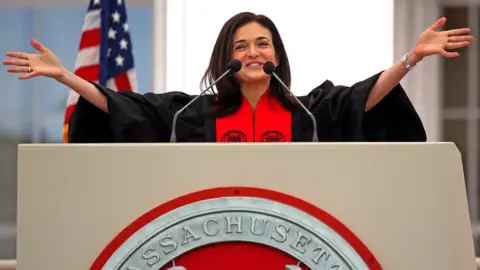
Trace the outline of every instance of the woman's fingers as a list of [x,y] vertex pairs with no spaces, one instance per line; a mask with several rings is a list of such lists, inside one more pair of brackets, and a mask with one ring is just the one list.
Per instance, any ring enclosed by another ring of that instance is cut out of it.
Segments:
[[445,47],[447,49],[456,49],[466,47],[470,45],[470,42],[466,41],[462,42],[448,43],[447,43]]
[[15,67],[13,68],[8,68],[7,71],[13,73],[28,73],[29,71],[29,67]]
[[22,80],[32,78],[39,75],[38,74],[38,73],[34,71],[32,71],[32,72],[24,74],[18,77],[18,79]]
[[457,52],[448,52],[444,50],[439,54],[447,58],[453,58],[459,56],[459,53]]
[[47,48],[42,45],[39,41],[35,40],[31,40],[30,42],[32,46],[36,49],[41,52],[46,52],[47,50]]
[[447,30],[446,32],[448,36],[462,35],[470,33],[472,31],[468,28],[460,28],[462,29],[457,29]]
[[21,52],[7,52],[7,54],[6,55],[10,57],[20,58],[21,59],[28,60],[28,54]]
[[451,42],[457,42],[466,41],[470,41],[474,40],[474,37],[469,35],[467,36],[454,36],[448,37],[448,41]]
[[17,67],[13,68],[8,68],[7,71],[13,73],[25,73],[17,78],[22,80],[31,78],[35,77],[39,75],[38,72],[29,70],[29,67]]
[[24,66],[28,66],[28,61],[26,60],[5,60],[4,63],[4,65],[9,65]]
[[439,19],[429,28],[435,31],[437,31],[442,27],[444,26],[446,22],[446,18],[444,17],[443,17]]

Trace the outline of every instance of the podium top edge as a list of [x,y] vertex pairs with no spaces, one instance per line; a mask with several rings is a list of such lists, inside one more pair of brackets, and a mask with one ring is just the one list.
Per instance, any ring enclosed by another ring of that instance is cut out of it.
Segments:
[[330,146],[344,147],[359,146],[449,146],[456,145],[452,142],[322,142],[318,143],[308,142],[294,142],[292,143],[94,143],[76,144],[54,143],[26,143],[18,144],[18,148],[41,148],[46,147],[50,148],[53,147],[64,148],[93,147],[172,147],[176,147],[180,146],[185,147],[202,147],[206,146],[213,147],[226,147],[261,146],[289,147],[292,146]]

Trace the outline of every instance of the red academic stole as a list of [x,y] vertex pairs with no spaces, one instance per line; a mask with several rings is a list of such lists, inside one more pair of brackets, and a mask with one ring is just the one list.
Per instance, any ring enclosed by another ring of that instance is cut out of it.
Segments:
[[238,111],[234,114],[216,119],[216,142],[291,142],[292,124],[292,119],[291,112],[287,110],[274,98],[268,98],[268,90],[262,97],[258,103],[255,112],[253,110],[248,101],[244,98]]

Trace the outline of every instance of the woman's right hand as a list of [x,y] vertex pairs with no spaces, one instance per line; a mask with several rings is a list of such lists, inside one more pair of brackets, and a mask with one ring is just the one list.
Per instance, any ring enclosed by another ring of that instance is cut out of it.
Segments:
[[[8,68],[7,72],[18,73],[25,73],[20,76],[19,79],[27,79],[39,76],[44,76],[56,79],[58,81],[77,93],[98,108],[108,113],[106,98],[104,94],[102,93],[91,83],[73,73],[69,72],[63,67],[55,54],[47,48],[42,45],[36,40],[31,41],[32,46],[40,52],[40,54],[29,54],[21,52],[8,52],[6,56],[17,58],[3,61],[5,65],[12,65],[18,67]],[[32,70],[29,72],[29,67]]]
[[13,73],[26,73],[19,76],[19,79],[27,79],[39,76],[45,76],[58,80],[66,73],[64,68],[55,54],[35,40],[31,40],[31,45],[41,53],[39,54],[29,54],[21,52],[7,52],[7,56],[15,58],[4,61],[4,65],[12,65],[17,67],[8,68],[7,71]]

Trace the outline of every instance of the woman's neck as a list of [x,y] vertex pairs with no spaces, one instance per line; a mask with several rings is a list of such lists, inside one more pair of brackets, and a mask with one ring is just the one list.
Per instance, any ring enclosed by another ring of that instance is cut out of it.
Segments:
[[270,86],[270,81],[268,80],[266,81],[253,84],[251,83],[242,85],[241,88],[242,95],[245,97],[251,106],[254,111],[260,99]]

